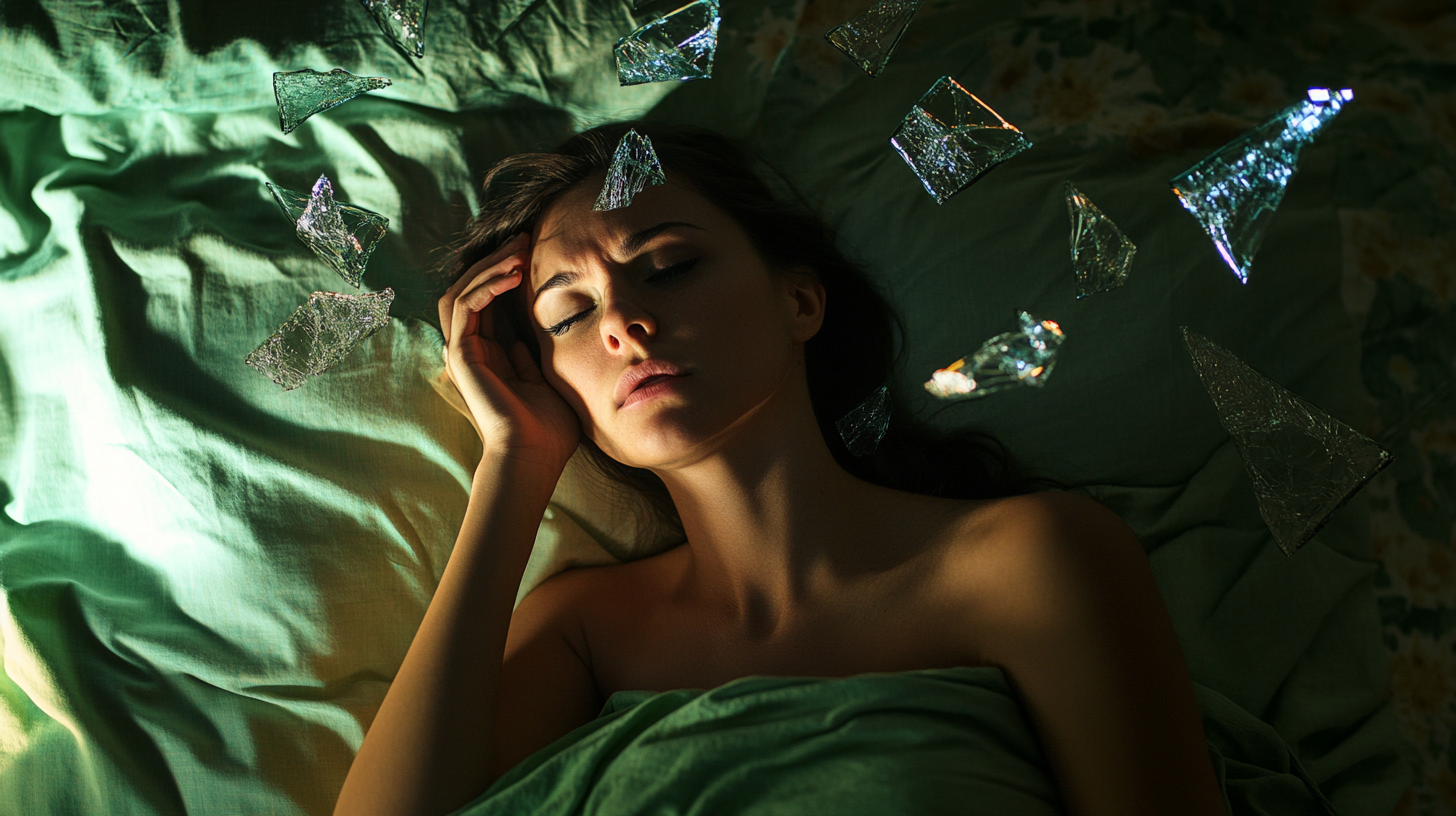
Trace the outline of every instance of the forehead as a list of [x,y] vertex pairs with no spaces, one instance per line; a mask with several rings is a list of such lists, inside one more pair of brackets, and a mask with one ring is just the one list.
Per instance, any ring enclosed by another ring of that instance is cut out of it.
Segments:
[[663,185],[651,186],[634,196],[631,206],[602,212],[591,209],[606,175],[600,171],[564,193],[538,219],[532,235],[531,281],[537,284],[554,273],[595,260],[622,263],[632,260],[628,239],[639,232],[664,222],[687,222],[710,232],[736,227],[724,213],[690,188],[670,179]]

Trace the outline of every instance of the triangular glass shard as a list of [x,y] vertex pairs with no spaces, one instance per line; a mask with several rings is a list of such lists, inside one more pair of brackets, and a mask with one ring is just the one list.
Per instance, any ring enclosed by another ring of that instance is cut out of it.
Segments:
[[1250,368],[1235,356],[1184,326],[1183,336],[1195,366],[1225,428],[1235,442],[1253,485],[1262,515],[1280,548],[1289,556],[1302,546],[1371,478],[1390,463],[1392,456],[1372,441]]
[[297,308],[287,321],[246,358],[245,362],[271,379],[285,390],[293,390],[303,385],[308,379],[329,369],[353,351],[363,340],[387,325],[394,292],[386,287],[382,292],[357,295],[316,292],[311,294],[308,303]]
[[1016,386],[1043,387],[1053,368],[1057,352],[1065,337],[1058,324],[1050,320],[1038,320],[1025,311],[1018,314],[1020,328],[989,339],[974,353],[936,371],[924,386],[931,394],[944,399],[969,399],[985,396]]
[[1135,246],[1106,215],[1068,181],[1065,184],[1065,194],[1071,222],[1070,246],[1078,299],[1123,285],[1126,281],[1136,250]]
[[614,50],[620,85],[625,86],[655,82],[711,78],[720,21],[719,5],[716,0],[697,0],[643,26],[618,41]]
[[890,141],[938,203],[943,203],[995,165],[1014,156],[1032,145],[1021,132],[950,77],[941,78],[919,101],[905,118]]
[[428,0],[360,0],[361,4],[372,16],[384,34],[405,54],[418,58],[423,56],[425,48],[424,29]]
[[1312,142],[1319,131],[1354,97],[1351,89],[1309,88],[1307,100],[1290,106],[1249,133],[1225,145],[1170,182],[1182,205],[1194,215],[1241,283],[1247,283],[1252,260],[1261,243],[1266,225],[1282,200],[1303,148]]
[[881,0],[864,13],[826,33],[825,38],[848,57],[871,77],[876,76],[887,64],[895,47],[924,0]]
[[836,427],[849,451],[856,456],[866,456],[874,453],[887,430],[891,415],[891,402],[888,383],[873,393],[870,397],[849,412],[836,423]]
[[666,178],[650,139],[631,129],[623,136],[616,149],[605,181],[593,208],[598,211],[605,211],[629,206],[634,196],[647,186],[665,184]]
[[287,72],[277,72],[272,77],[282,132],[290,133],[309,117],[348,101],[364,93],[391,86],[392,80],[382,77],[358,77],[342,69],[337,68],[325,73],[309,69]]
[[334,200],[331,184],[326,176],[321,176],[308,197],[269,183],[265,184],[284,213],[294,223],[298,236],[321,259],[353,286],[358,287],[372,251],[387,229],[389,220],[378,213]]

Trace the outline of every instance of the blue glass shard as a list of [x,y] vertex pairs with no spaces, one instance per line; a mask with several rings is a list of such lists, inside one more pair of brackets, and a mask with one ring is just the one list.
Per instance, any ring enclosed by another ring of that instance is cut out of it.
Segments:
[[385,233],[389,223],[387,218],[375,212],[334,200],[331,184],[326,176],[320,176],[308,198],[270,183],[266,185],[283,212],[294,223],[298,236],[322,260],[353,286],[359,286],[366,265],[376,245]]
[[418,58],[424,55],[425,46],[424,29],[428,0],[359,0],[364,8],[370,13],[383,33],[405,54]]
[[303,385],[308,379],[329,369],[347,356],[365,339],[388,324],[388,311],[395,293],[387,288],[381,292],[358,295],[348,295],[325,292],[312,292],[307,304],[298,307],[285,323],[246,358],[245,363],[272,379],[285,390],[293,390]]
[[925,0],[881,0],[864,13],[826,33],[825,38],[848,57],[871,77],[877,76],[887,64],[895,48],[914,15],[923,4]]
[[1065,184],[1065,194],[1072,225],[1070,245],[1078,299],[1124,285],[1137,248],[1106,215],[1068,181]]
[[1367,481],[1393,461],[1391,455],[1374,442],[1250,368],[1237,357],[1184,326],[1181,330],[1195,367],[1217,411],[1221,424],[1234,440],[1254,488],[1261,514],[1280,548],[1289,556],[1306,543]]
[[950,77],[941,78],[919,101],[905,118],[890,141],[938,203],[942,203],[973,182],[993,166],[1014,156],[1032,145],[1021,132]]
[[310,116],[332,108],[367,92],[381,89],[392,84],[390,79],[382,77],[359,77],[337,68],[325,73],[309,69],[273,74],[273,83],[282,131],[289,134]]
[[1225,145],[1170,182],[1174,193],[1211,237],[1219,253],[1240,281],[1247,284],[1251,262],[1261,243],[1266,225],[1282,200],[1289,180],[1295,171],[1301,150],[1312,142],[1317,134],[1354,96],[1350,89],[1310,88],[1306,100],[1290,106],[1249,133]]
[[888,384],[878,389],[868,398],[837,421],[836,428],[849,451],[856,456],[866,456],[874,453],[887,430],[891,415],[891,402]]
[[629,206],[634,196],[648,185],[661,185],[667,181],[650,139],[632,129],[622,137],[615,152],[605,180],[593,209],[603,211]]
[[968,399],[982,397],[1016,386],[1043,387],[1053,368],[1057,352],[1065,337],[1058,324],[1050,320],[1038,320],[1024,311],[1018,314],[1020,329],[991,337],[974,353],[936,371],[924,386],[932,395],[947,399]]
[[614,50],[620,85],[625,86],[655,82],[711,78],[720,21],[718,0],[698,0],[644,25],[618,41]]

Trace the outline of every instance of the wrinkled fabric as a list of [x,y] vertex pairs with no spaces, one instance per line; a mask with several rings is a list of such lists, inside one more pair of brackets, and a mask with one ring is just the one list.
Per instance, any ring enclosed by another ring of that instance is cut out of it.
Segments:
[[[611,816],[648,813],[670,816],[793,814],[797,816],[1054,816],[1065,812],[1039,744],[1000,668],[976,667],[865,675],[836,679],[752,677],[735,680],[711,691],[619,692],[609,699],[600,716],[525,760],[453,816],[487,816],[528,813],[538,816]],[[1333,812],[1275,731],[1211,689],[1197,689],[1214,770],[1233,816],[1333,816]]]

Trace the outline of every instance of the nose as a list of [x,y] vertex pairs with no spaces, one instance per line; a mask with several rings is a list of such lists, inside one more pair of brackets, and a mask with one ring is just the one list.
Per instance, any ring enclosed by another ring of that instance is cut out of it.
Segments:
[[602,318],[598,324],[605,347],[612,352],[637,352],[646,355],[646,345],[657,333],[656,323],[652,316],[634,300],[626,297],[618,287],[609,287],[601,304]]

